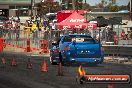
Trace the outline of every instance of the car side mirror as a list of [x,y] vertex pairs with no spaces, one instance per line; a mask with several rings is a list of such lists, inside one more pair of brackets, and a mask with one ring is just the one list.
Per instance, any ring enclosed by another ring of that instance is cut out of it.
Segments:
[[64,41],[64,40],[62,40],[61,42],[63,45]]

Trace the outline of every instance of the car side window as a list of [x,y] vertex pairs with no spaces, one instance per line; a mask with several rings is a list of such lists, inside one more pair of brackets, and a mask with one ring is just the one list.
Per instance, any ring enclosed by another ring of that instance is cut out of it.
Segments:
[[95,40],[91,38],[86,38],[85,37],[84,42],[95,43]]
[[65,36],[63,40],[63,42],[71,42],[72,40],[73,39],[69,36]]

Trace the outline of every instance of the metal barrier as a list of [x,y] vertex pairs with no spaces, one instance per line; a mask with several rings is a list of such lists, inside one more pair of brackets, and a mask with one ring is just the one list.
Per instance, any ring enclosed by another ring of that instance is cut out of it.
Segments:
[[102,46],[104,50],[104,54],[107,55],[111,55],[116,56],[114,55],[121,56],[127,56],[132,57],[132,45],[104,45]]
[[[15,46],[26,47],[26,43],[27,39],[30,39],[31,45],[32,48],[36,49],[40,48],[40,42],[38,41],[43,40],[48,40],[48,46],[46,46],[50,49],[52,46],[52,44],[51,46],[52,42],[57,41],[60,37],[62,35],[65,33],[68,33],[66,32],[70,33],[71,31],[54,30],[50,30],[38,31],[27,32],[24,30],[11,30],[1,29],[0,34],[0,36],[5,38],[6,40],[5,39],[6,44],[11,44]],[[130,56],[131,58],[132,54],[132,45],[103,45],[104,50],[104,54],[107,55],[112,55],[116,56],[114,55],[123,56]]]

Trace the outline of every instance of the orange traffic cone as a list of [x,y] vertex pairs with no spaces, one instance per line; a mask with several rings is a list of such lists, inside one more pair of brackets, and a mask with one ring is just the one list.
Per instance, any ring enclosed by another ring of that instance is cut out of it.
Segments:
[[27,67],[28,69],[32,69],[32,65],[30,59],[28,59]]
[[42,67],[41,71],[43,72],[47,72],[47,70],[46,61],[44,61],[42,65]]
[[4,57],[2,59],[1,58],[2,64],[6,64],[6,61]]
[[17,65],[16,60],[14,57],[11,62],[11,66],[16,66]]

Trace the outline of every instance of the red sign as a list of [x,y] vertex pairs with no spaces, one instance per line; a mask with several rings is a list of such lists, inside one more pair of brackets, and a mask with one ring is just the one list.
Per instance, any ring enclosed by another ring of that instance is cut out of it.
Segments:
[[84,76],[85,78],[87,83],[129,83],[130,81],[130,76],[128,75],[86,75]]
[[86,20],[82,19],[71,19],[70,22],[84,22]]

